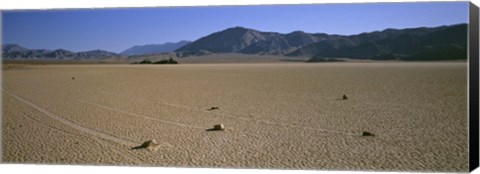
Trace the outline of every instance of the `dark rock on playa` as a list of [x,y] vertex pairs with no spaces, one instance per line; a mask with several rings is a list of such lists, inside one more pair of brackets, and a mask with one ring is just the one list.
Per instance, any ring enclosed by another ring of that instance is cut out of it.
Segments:
[[221,131],[225,130],[225,126],[222,124],[217,124],[213,126],[214,127],[206,130],[208,131]]
[[376,136],[374,134],[366,131],[363,131],[361,134],[361,136]]
[[132,148],[133,150],[140,149],[146,149],[150,151],[154,151],[158,150],[159,145],[156,141],[156,140],[153,139],[153,140],[146,141],[139,146],[137,146]]
[[214,110],[216,110],[220,108],[218,107],[212,107],[208,109],[209,111]]

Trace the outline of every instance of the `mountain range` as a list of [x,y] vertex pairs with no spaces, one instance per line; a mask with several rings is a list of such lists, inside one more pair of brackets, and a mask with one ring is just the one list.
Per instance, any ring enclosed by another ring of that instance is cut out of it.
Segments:
[[121,59],[125,58],[125,57],[115,53],[109,52],[102,50],[96,50],[81,52],[73,52],[68,50],[62,49],[53,50],[39,49],[28,49],[20,46],[16,44],[6,44],[2,46],[2,57],[8,59],[30,59],[53,60],[92,60],[115,59]]
[[387,29],[379,32],[365,33],[346,37],[336,40],[330,40],[318,42],[310,45],[305,46],[290,53],[286,56],[312,56],[314,60],[329,57],[343,57],[355,59],[389,60],[393,59],[400,60],[438,60],[463,59],[467,59],[467,24],[444,26],[432,28],[418,28],[398,30],[396,29]]
[[132,47],[118,54],[100,50],[81,52],[72,52],[61,48],[53,51],[41,49],[27,49],[17,45],[3,45],[2,57],[9,59],[27,58],[42,59],[65,59],[80,60],[116,58],[121,59],[137,58],[148,55],[163,54],[167,52],[173,52],[176,57],[192,57],[212,54],[231,53],[258,55],[271,55],[291,57],[301,57],[308,58],[310,62],[321,61],[338,58],[362,59],[379,60],[444,60],[467,59],[467,24],[456,24],[447,26],[410,28],[404,29],[387,29],[380,31],[369,32],[352,35],[341,35],[321,33],[308,33],[301,31],[296,31],[284,34],[275,32],[265,32],[242,27],[234,27],[210,34],[193,42],[181,41],[176,43],[154,44]]
[[306,33],[301,31],[297,31],[285,34],[273,32],[265,32],[239,27],[230,28],[225,30],[208,35],[180,48],[175,51],[179,57],[220,53],[235,53],[269,55],[298,56],[311,58],[311,61],[320,60],[327,58],[342,58],[361,59],[384,60],[436,60],[459,59],[466,59],[467,55],[467,24],[455,24],[457,25],[444,26],[429,28],[425,27],[404,29],[385,29],[385,30],[346,36],[338,35],[331,35],[323,33]]
[[297,31],[286,34],[282,34],[274,32],[263,32],[251,29],[240,27],[234,27],[208,35],[178,49],[175,52],[179,53],[180,57],[192,55],[196,55],[208,53],[234,53],[270,55],[283,55],[293,51],[301,47],[321,41],[337,39],[340,35],[315,34],[311,34],[301,31]]
[[162,44],[148,44],[146,45],[134,46],[121,52],[120,53],[120,54],[129,56],[134,55],[139,55],[156,54],[168,52],[172,52],[181,47],[190,43],[192,42],[188,41],[180,41],[175,43],[169,42]]

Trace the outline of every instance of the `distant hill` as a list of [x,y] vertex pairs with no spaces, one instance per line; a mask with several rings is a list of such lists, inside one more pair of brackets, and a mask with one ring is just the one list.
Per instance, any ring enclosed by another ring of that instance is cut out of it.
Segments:
[[360,59],[383,60],[439,60],[466,59],[467,24],[459,24],[455,25],[428,28],[424,27],[405,29],[390,29],[347,36],[339,35],[332,35],[321,33],[307,33],[300,31],[284,34],[273,32],[266,32],[240,27],[235,27],[220,31],[201,38],[176,50],[175,51],[179,57],[194,56],[222,53],[236,53],[266,55],[280,55],[296,57],[311,57],[310,62],[322,61],[326,58],[345,58]]
[[26,51],[29,49],[20,46],[16,44],[4,44],[2,48],[2,53],[8,53],[21,52]]
[[174,51],[178,53],[179,57],[183,57],[193,55],[200,55],[216,53],[233,53],[256,54],[281,55],[288,53],[300,47],[320,41],[334,38],[336,36],[324,34],[308,34],[301,31],[298,31],[287,34],[282,34],[274,32],[263,32],[242,27],[234,27],[208,35],[199,39]]
[[173,43],[169,42],[162,44],[152,44],[136,46],[132,47],[121,52],[120,54],[125,55],[131,56],[132,55],[140,55],[155,54],[168,52],[172,52],[177,49],[184,46],[185,45],[190,43],[190,41],[178,41],[180,42]]
[[321,41],[301,48],[291,53],[286,56],[303,56],[312,57],[312,61],[318,60],[321,61],[325,58],[347,58],[360,59],[383,60],[442,60],[463,59],[467,58],[467,24],[459,24],[461,25],[444,26],[432,28],[416,28],[399,30],[393,29],[389,29],[379,32],[365,33],[358,35],[347,36],[340,39]]
[[120,57],[124,57],[120,55],[115,53],[102,50],[97,49],[97,50],[88,51],[84,52],[77,52],[76,54],[78,59],[92,59],[105,58]]
[[101,50],[95,50],[83,52],[73,52],[68,50],[62,49],[53,50],[39,49],[28,49],[20,46],[16,44],[6,44],[2,46],[2,59],[28,59],[51,60],[92,60],[115,59],[124,59],[125,57],[121,55],[114,53]]

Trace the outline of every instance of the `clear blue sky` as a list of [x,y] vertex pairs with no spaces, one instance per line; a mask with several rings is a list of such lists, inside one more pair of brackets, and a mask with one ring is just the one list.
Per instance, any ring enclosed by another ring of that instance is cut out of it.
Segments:
[[96,49],[101,49],[114,52],[119,52],[135,45],[140,45],[156,43],[175,42],[182,40],[188,40],[193,41],[207,35],[230,27],[239,26],[256,29],[262,31],[273,31],[283,33],[287,33],[298,30],[313,33],[323,33],[349,35],[389,28],[407,28],[424,26],[428,27],[468,22],[468,2],[423,2],[421,3],[390,3],[291,5],[255,6],[226,6],[192,7],[131,8],[109,9],[57,10],[9,11],[2,11],[2,29],[3,43],[13,43],[29,48],[36,48],[55,49],[62,48],[74,51],[84,51]]

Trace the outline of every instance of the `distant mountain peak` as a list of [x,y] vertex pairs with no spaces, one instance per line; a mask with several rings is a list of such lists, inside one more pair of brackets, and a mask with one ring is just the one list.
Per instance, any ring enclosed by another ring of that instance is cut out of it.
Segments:
[[3,44],[2,47],[2,53],[5,53],[19,51],[23,51],[28,50],[28,49],[21,46],[17,44]]
[[93,49],[95,50],[85,51],[81,52],[84,53],[109,53],[116,54],[108,51],[97,49]]
[[234,26],[236,27],[232,27],[228,29],[239,30],[252,30],[250,29],[245,27],[239,26]]
[[59,49],[54,50],[54,52],[68,52],[66,51],[70,52],[71,52],[71,51],[64,49],[61,48]]
[[287,34],[307,34],[303,31],[301,30],[298,30],[294,31],[290,33]]
[[253,29],[240,26],[234,26],[236,27],[231,27],[221,31],[219,32],[246,32],[250,31],[257,32],[259,31]]

